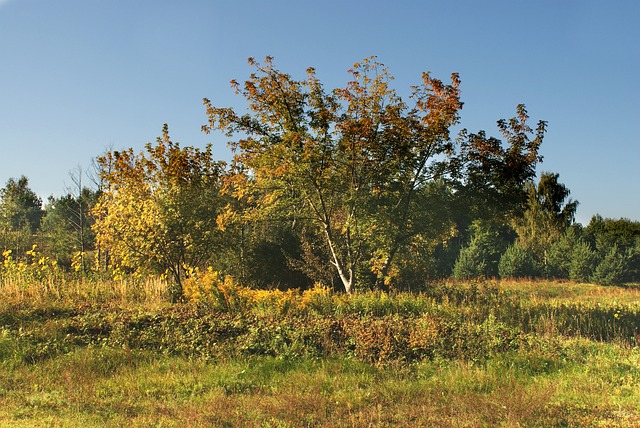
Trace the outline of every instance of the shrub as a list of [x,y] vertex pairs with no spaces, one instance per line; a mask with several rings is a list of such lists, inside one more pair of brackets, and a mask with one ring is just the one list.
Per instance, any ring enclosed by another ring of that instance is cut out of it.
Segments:
[[536,271],[534,259],[531,253],[525,249],[517,245],[511,245],[506,251],[501,258],[499,264],[499,276],[502,278],[514,278],[531,277],[536,276],[537,272]]
[[203,273],[196,271],[193,276],[184,281],[183,288],[184,297],[191,301],[205,303],[213,309],[224,312],[229,311],[236,311],[240,312],[248,307],[250,301],[249,290],[242,287],[237,284],[232,277],[223,275],[213,269],[209,269]]
[[453,276],[458,279],[467,279],[480,277],[485,275],[486,269],[486,263],[483,259],[481,249],[476,245],[472,244],[462,249],[456,262],[453,269]]
[[614,245],[596,268],[591,278],[592,282],[602,285],[618,285],[624,283],[625,279],[628,275],[629,267],[627,262],[628,258],[625,254],[621,253],[616,244]]
[[570,256],[574,247],[578,241],[578,230],[575,228],[569,228],[558,240],[551,244],[545,252],[544,267],[544,273],[550,278],[568,279],[571,263],[571,258]]
[[594,271],[594,266],[596,266],[597,260],[597,255],[586,242],[580,240],[574,247],[571,253],[571,260],[569,268],[569,277],[572,281],[581,282],[588,282]]

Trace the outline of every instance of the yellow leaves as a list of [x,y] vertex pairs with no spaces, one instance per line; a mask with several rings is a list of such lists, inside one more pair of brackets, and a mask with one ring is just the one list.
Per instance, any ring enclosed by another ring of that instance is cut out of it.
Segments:
[[324,300],[331,298],[331,289],[317,282],[314,287],[303,292],[293,289],[285,291],[279,290],[260,290],[241,286],[231,277],[209,268],[204,272],[198,271],[184,282],[183,287],[185,297],[192,301],[207,303],[214,309],[223,311],[234,310],[244,312],[272,311],[274,308],[282,314],[295,310],[303,310],[316,305],[321,305]]
[[245,306],[248,298],[247,294],[248,290],[238,285],[232,277],[228,275],[224,276],[219,272],[209,268],[203,274],[195,270],[195,274],[184,281],[183,288],[184,296],[188,299],[194,301],[202,301],[213,305],[218,309],[239,309]]
[[238,219],[237,213],[230,205],[226,205],[223,212],[218,215],[216,219],[216,225],[220,231],[225,231],[228,225],[235,223]]
[[400,272],[399,268],[395,265],[388,265],[390,261],[388,252],[381,249],[379,249],[373,252],[373,257],[369,260],[370,270],[377,277],[381,277],[384,273],[384,278],[382,278],[384,285],[389,286],[392,284],[393,280],[399,276]]
[[80,251],[77,251],[73,253],[71,264],[71,268],[76,272],[80,272],[85,268],[84,261],[85,256],[86,258],[86,253],[84,253]]
[[388,258],[388,253],[381,249],[377,249],[379,250],[374,251],[373,255],[369,261],[370,268],[371,272],[377,276],[381,274]]
[[130,149],[120,152],[107,153],[103,158],[101,176],[106,184],[103,193],[94,210],[96,239],[101,249],[108,252],[112,268],[119,272],[145,275],[149,273],[159,274],[170,267],[174,280],[181,278],[183,266],[207,257],[202,253],[215,247],[213,240],[217,239],[216,218],[222,199],[220,189],[225,163],[214,161],[210,145],[203,150],[190,146],[182,147],[170,138],[168,127],[164,125],[161,136],[153,143],[146,144],[144,151],[136,154]]
[[5,250],[2,254],[3,258],[3,265],[2,265],[5,271],[9,270],[10,269],[14,266],[14,261],[12,255],[12,250],[8,249],[9,250]]
[[300,302],[300,306],[305,309],[314,305],[316,305],[329,298],[331,298],[331,292],[330,288],[316,281],[313,288],[302,291],[302,296]]
[[3,260],[0,266],[0,278],[11,278],[14,280],[21,280],[27,283],[32,280],[41,281],[48,278],[51,281],[55,280],[60,273],[60,271],[56,261],[40,254],[37,249],[37,245],[34,244],[31,249],[25,252],[25,258],[20,260],[14,260],[12,254],[12,250],[5,250],[2,254]]

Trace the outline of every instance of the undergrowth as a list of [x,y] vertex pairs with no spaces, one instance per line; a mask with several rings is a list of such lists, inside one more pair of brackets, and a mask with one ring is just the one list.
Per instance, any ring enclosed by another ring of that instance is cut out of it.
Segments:
[[637,287],[597,287],[584,284],[520,282],[475,282],[434,284],[419,293],[364,292],[353,295],[336,294],[321,286],[305,291],[251,290],[212,273],[195,278],[185,288],[187,300],[170,305],[156,283],[140,281],[89,292],[100,284],[63,284],[55,293],[31,290],[34,285],[9,288],[0,304],[0,422],[4,426],[176,426],[392,426],[403,425],[424,426],[635,426],[640,423],[640,353],[638,347],[640,316]]

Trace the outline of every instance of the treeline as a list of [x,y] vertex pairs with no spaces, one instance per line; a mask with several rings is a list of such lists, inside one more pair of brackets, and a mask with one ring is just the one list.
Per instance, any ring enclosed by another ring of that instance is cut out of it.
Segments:
[[210,146],[200,149],[173,142],[165,125],[162,135],[138,154],[132,149],[109,151],[98,157],[91,187],[85,185],[83,170],[74,171],[70,193],[44,204],[28,186],[28,178],[10,179],[0,193],[0,244],[4,259],[3,269],[14,263],[45,265],[80,275],[131,276],[166,275],[172,285],[171,296],[181,298],[183,281],[208,269],[231,276],[244,285],[262,288],[306,288],[318,282],[349,293],[358,288],[420,289],[430,279],[446,277],[544,277],[617,284],[640,279],[640,222],[594,217],[585,228],[575,222],[577,203],[555,173],[543,173],[536,182],[536,168],[542,160],[539,152],[547,127],[543,120],[532,130],[525,106],[518,106],[515,118],[497,121],[502,139],[463,130],[453,139],[450,130],[459,124],[460,78],[454,73],[449,84],[424,73],[419,84],[411,87],[410,105],[391,88],[392,75],[372,57],[354,65],[345,87],[327,91],[310,68],[306,79],[296,80],[276,68],[270,57],[262,64],[250,59],[254,72],[245,83],[232,82],[237,93],[247,101],[246,113],[215,106],[210,100],[204,99],[208,121],[203,130],[228,135],[235,158],[229,163],[214,160]]

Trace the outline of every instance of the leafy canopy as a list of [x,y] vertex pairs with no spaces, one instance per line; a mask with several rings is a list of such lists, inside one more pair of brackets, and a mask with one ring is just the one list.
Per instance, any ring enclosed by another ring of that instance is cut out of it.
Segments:
[[329,259],[347,292],[351,292],[360,277],[370,274],[380,283],[387,281],[396,253],[419,234],[437,235],[442,225],[430,223],[433,215],[424,203],[434,194],[430,186],[446,174],[447,158],[454,153],[454,146],[449,137],[449,128],[458,122],[461,105],[458,74],[453,74],[449,85],[423,72],[421,82],[411,88],[411,105],[406,104],[390,85],[393,78],[385,67],[373,57],[356,64],[349,72],[351,80],[343,87],[327,92],[310,67],[305,80],[296,80],[274,67],[272,58],[267,57],[264,64],[249,60],[255,71],[244,84],[232,81],[237,94],[246,99],[249,113],[240,114],[233,109],[217,107],[205,98],[209,122],[203,128],[206,133],[218,129],[233,138],[230,144],[235,153],[231,171],[224,188],[241,203],[229,208],[221,220],[222,225],[233,221],[282,220],[307,222],[323,240]]
[[181,147],[170,139],[166,124],[162,137],[158,138],[155,145],[147,144],[144,152],[135,155],[132,149],[110,152],[99,158],[100,176],[104,183],[103,192],[94,210],[96,221],[94,227],[98,243],[103,250],[109,252],[110,268],[124,272],[169,274],[174,280],[173,298],[180,298],[182,280],[191,270],[205,264],[220,245],[220,232],[216,225],[216,218],[221,204],[219,196],[220,179],[225,164],[213,160],[210,146],[203,150],[191,147]]

